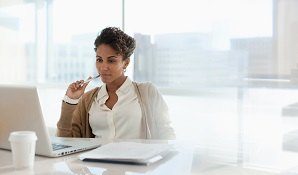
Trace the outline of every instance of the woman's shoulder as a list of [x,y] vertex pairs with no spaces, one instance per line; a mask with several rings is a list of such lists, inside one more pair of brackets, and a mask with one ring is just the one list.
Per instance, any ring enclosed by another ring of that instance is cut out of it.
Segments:
[[145,90],[156,89],[156,88],[153,83],[149,82],[135,82],[138,87],[139,88]]
[[147,94],[148,96],[155,95],[159,95],[159,92],[157,88],[153,83],[149,82],[136,82],[137,87],[139,88],[142,94]]

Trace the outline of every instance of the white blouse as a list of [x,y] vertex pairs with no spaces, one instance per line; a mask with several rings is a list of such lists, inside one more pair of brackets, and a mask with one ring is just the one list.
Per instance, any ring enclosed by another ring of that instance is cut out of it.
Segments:
[[116,92],[118,100],[111,110],[104,104],[109,97],[106,89],[106,85],[104,84],[99,91],[97,96],[92,103],[89,113],[89,122],[92,129],[93,134],[98,138],[111,139],[115,139],[119,138],[124,139],[141,139],[145,138],[145,137],[142,131],[142,113],[135,89],[133,85],[131,80],[127,77],[125,81],[121,86]]

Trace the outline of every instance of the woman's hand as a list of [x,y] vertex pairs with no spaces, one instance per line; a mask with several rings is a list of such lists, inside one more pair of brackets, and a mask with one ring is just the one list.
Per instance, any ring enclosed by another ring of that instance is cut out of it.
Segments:
[[86,88],[89,82],[85,83],[84,84],[84,80],[79,80],[81,81],[77,81],[70,84],[67,89],[66,94],[69,98],[74,99],[78,99],[83,95]]

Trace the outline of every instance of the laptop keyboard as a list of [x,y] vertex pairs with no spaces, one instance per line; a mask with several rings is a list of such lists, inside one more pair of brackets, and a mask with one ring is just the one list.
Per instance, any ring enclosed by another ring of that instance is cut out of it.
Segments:
[[55,143],[52,143],[52,145],[53,151],[54,151],[62,149],[71,147],[72,146],[59,144]]

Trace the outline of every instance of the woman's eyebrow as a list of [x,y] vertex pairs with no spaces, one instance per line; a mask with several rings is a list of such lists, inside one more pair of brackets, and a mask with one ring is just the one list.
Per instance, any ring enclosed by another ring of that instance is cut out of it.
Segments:
[[[110,56],[106,57],[109,59],[110,58],[117,58],[117,56],[115,55]],[[101,58],[103,58],[101,56],[97,55],[96,56],[96,57]]]
[[108,57],[106,58],[117,58],[117,56],[116,55],[112,55]]

